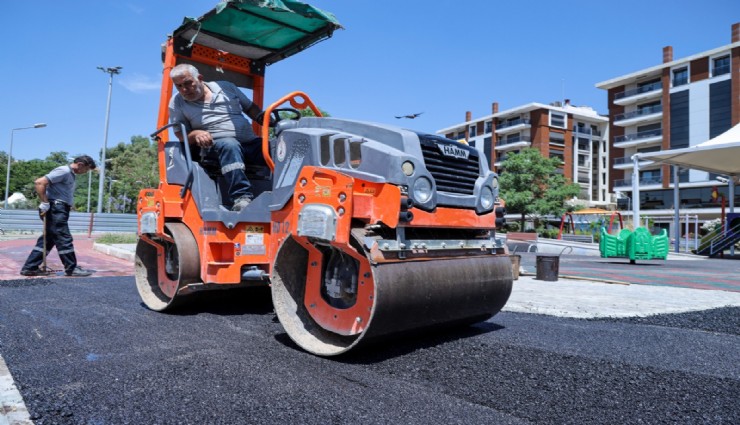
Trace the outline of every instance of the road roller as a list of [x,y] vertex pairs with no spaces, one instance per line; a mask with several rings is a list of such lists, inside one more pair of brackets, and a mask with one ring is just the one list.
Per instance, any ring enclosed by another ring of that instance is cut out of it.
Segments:
[[495,228],[504,221],[504,203],[499,198],[498,176],[491,171],[484,155],[474,147],[434,135],[383,124],[323,116],[308,94],[295,90],[266,106],[263,121],[252,123],[256,134],[262,135],[262,151],[267,167],[246,167],[255,197],[241,212],[226,209],[217,169],[201,160],[188,143],[169,137],[172,129],[183,123],[169,123],[168,104],[174,89],[168,70],[180,63],[194,63],[206,81],[227,80],[250,92],[256,104],[264,106],[265,68],[330,37],[341,26],[333,15],[294,0],[274,1],[225,1],[198,19],[188,18],[163,43],[163,72],[157,130],[151,135],[158,145],[159,187],[142,189],[137,198],[138,238],[135,259],[135,282],[144,305],[154,311],[169,311],[185,303],[197,303],[199,291],[269,285],[276,315],[288,336],[302,349],[319,356],[336,356],[372,341],[425,328],[483,321],[500,311],[510,295],[513,280],[512,265],[504,243],[495,237]]

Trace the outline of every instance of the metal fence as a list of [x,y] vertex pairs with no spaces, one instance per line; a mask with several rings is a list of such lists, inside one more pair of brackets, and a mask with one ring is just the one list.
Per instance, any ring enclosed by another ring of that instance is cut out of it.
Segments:
[[[75,233],[86,232],[118,232],[137,233],[137,228],[136,214],[130,214],[103,213],[99,214],[93,213],[71,212],[68,223],[71,232]],[[0,209],[0,228],[1,232],[17,231],[35,233],[39,233],[43,231],[43,222],[39,217],[37,210],[10,210]]]

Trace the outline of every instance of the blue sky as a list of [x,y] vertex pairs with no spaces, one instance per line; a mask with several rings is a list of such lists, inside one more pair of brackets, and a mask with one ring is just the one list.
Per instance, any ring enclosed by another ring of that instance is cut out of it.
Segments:
[[[338,117],[402,125],[417,130],[432,132],[464,121],[465,111],[471,111],[474,117],[489,114],[495,100],[503,110],[531,102],[547,103],[567,97],[576,105],[589,105],[601,113],[607,113],[606,93],[594,87],[596,83],[661,63],[663,46],[672,45],[677,59],[729,44],[731,24],[740,21],[740,3],[735,0],[679,1],[552,1],[506,2],[483,0],[456,1],[320,0],[308,2],[335,14],[345,29],[305,52],[267,68],[266,97],[267,103],[293,90],[304,90],[319,107]],[[45,121],[47,128],[15,131],[13,157],[20,159],[44,158],[51,152],[87,153],[97,158],[103,143],[108,76],[95,67],[123,66],[122,74],[114,78],[108,146],[129,141],[133,135],[148,135],[155,129],[161,73],[160,45],[185,16],[199,16],[214,7],[218,0],[7,0],[3,2],[4,25],[0,26],[0,39],[4,40],[4,55],[0,69],[5,99],[0,118],[0,151],[8,151],[11,129]],[[396,120],[395,115],[425,112],[416,120]]]

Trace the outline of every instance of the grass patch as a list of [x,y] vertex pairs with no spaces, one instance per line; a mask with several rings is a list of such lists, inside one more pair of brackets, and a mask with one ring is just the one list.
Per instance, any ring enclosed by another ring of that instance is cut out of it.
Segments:
[[107,233],[95,239],[97,243],[106,244],[132,244],[137,242],[137,235],[129,233]]

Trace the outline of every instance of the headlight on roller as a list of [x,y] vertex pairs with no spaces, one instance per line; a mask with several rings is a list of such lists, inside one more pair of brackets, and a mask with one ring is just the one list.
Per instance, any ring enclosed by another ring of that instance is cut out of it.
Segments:
[[494,177],[491,183],[493,188],[495,189],[499,187],[499,184],[498,177]]
[[414,182],[413,187],[413,191],[414,201],[420,203],[425,203],[431,198],[432,194],[432,184],[430,180],[425,177],[420,177]]
[[404,161],[406,162],[403,162],[402,167],[401,166],[403,172],[406,176],[410,176],[413,175],[415,168],[412,162],[408,161]]
[[486,210],[491,209],[495,201],[493,191],[490,187],[484,186],[481,191],[481,204],[482,208]]

